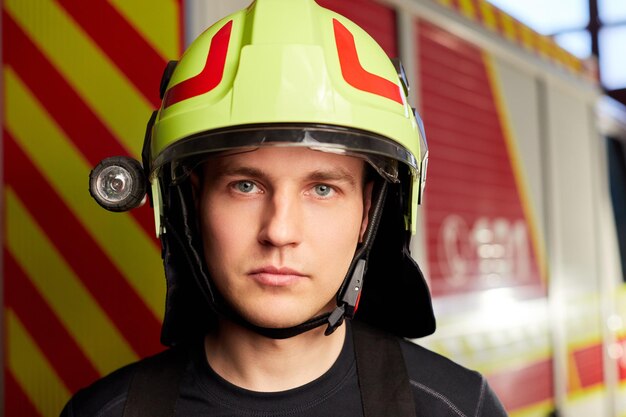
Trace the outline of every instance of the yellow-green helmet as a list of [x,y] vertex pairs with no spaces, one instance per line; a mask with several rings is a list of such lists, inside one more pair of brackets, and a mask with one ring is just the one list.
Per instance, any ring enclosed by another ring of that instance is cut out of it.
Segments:
[[[222,316],[269,337],[287,338],[324,324],[330,333],[347,317],[352,319],[359,305],[359,314],[355,318],[404,337],[420,337],[434,332],[435,324],[429,291],[420,270],[409,254],[409,240],[415,228],[415,212],[426,176],[427,150],[421,120],[407,102],[408,84],[400,65],[394,63],[365,31],[344,17],[323,8],[311,0],[256,0],[247,8],[225,18],[210,27],[193,42],[179,62],[168,63],[161,85],[162,105],[149,120],[142,156],[143,164],[112,157],[95,168],[89,181],[93,197],[109,210],[123,211],[139,203],[145,191],[127,184],[145,184],[144,173],[149,180],[158,233],[161,238],[167,283],[166,311],[162,332],[162,343],[172,345],[204,333]],[[212,153],[263,146],[298,146],[364,158],[377,172],[368,225],[339,291],[335,310],[286,329],[260,328],[245,320],[216,292],[205,262],[189,174]]]
[[409,169],[411,203],[406,206],[406,227],[414,231],[416,206],[424,182],[427,156],[424,135],[419,118],[407,102],[407,83],[379,45],[362,29],[346,18],[320,6],[312,0],[257,0],[249,6],[215,23],[194,41],[177,64],[167,83],[162,104],[152,127],[149,162],[154,195],[160,193],[155,181],[164,166],[169,166],[173,180],[185,175],[189,166],[188,162],[207,153],[240,147],[274,145],[304,146],[330,151],[364,155],[379,172],[397,182],[396,161]]

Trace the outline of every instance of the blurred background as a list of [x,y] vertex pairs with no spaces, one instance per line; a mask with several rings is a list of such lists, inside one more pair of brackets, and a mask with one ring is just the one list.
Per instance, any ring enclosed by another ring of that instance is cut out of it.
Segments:
[[626,44],[626,2],[619,0],[553,0],[546,2],[534,1],[518,2],[510,0],[491,0],[492,3],[542,34],[550,36],[562,47],[583,60],[593,56],[598,61],[599,79],[609,95],[626,104],[626,56],[623,51]]
[[[512,416],[626,417],[626,273],[626,154],[626,3],[622,0],[338,0],[318,0],[319,4],[352,19],[374,37],[389,56],[401,58],[411,83],[411,99],[424,119],[431,154],[425,198],[418,214],[421,226],[412,242],[412,252],[429,279],[439,325],[435,335],[415,341],[485,374]],[[100,209],[87,193],[89,171],[104,157],[127,154],[139,159],[148,117],[160,106],[159,89],[161,74],[169,60],[178,59],[187,43],[217,20],[251,3],[247,0],[4,0],[2,22],[2,239],[2,354],[2,409],[5,416],[57,416],[71,394],[118,367],[161,350],[159,335],[166,289],[150,206],[117,215]]]

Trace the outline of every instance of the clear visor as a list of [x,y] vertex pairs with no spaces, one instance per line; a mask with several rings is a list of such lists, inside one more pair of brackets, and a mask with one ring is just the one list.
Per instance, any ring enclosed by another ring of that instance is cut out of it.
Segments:
[[395,142],[373,133],[333,126],[309,125],[270,125],[260,126],[256,125],[195,135],[179,141],[163,150],[153,161],[151,178],[156,177],[164,166],[170,165],[171,179],[174,184],[187,178],[194,169],[212,155],[223,152],[233,153],[248,152],[265,146],[304,147],[314,150],[362,158],[370,164],[382,177],[391,182],[398,182],[398,161],[406,164],[413,173],[417,173],[418,167],[416,159],[411,152]]

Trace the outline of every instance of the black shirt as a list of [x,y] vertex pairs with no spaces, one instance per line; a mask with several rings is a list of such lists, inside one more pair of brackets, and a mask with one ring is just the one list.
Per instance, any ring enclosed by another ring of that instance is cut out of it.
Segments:
[[[233,385],[216,374],[207,363],[202,342],[190,349],[189,359],[180,385],[180,391],[176,406],[176,416],[263,417],[286,416],[319,417],[363,417],[351,331],[348,325],[347,337],[339,357],[331,368],[319,378],[300,387],[281,392],[266,393],[249,391]],[[444,416],[467,417],[482,416],[494,417],[507,416],[505,411],[481,375],[460,366],[441,356],[409,342],[401,341],[401,347],[415,400],[417,416],[432,417]],[[61,417],[81,417],[85,416],[116,417],[122,416],[132,372],[136,365],[132,364],[117,371],[76,394],[66,406]]]

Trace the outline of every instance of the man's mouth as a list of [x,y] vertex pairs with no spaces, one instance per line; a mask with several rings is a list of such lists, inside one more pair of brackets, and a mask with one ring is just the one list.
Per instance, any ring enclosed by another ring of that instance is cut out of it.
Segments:
[[264,266],[265,267],[255,268],[247,274],[258,283],[265,286],[280,287],[291,285],[307,277],[308,276],[294,269],[286,267]]

